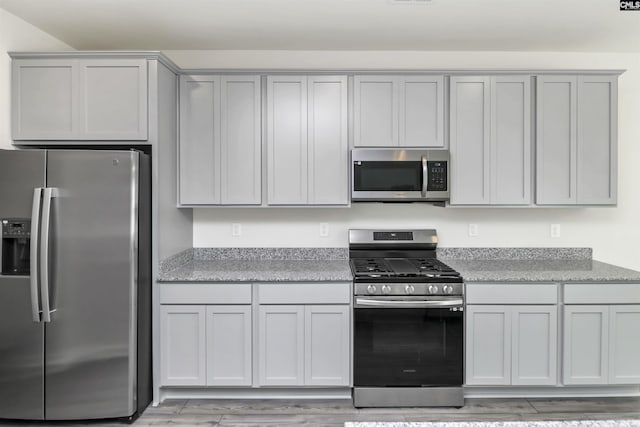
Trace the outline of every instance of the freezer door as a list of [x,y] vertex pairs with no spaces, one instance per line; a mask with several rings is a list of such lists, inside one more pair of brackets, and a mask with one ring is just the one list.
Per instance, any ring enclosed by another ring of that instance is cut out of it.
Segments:
[[[0,418],[19,419],[44,419],[43,387],[43,325],[33,321],[29,276],[0,276]],[[0,150],[0,218],[30,218],[34,188],[43,187],[45,183],[45,167],[46,151],[24,150]]]
[[[45,332],[45,412],[47,420],[62,420],[123,417],[132,415],[135,411],[136,345],[137,213],[138,153],[130,151],[51,151],[48,156],[47,187],[55,188],[51,207],[48,266],[49,274],[49,298],[52,314]],[[47,233],[44,229],[41,233],[44,242]]]

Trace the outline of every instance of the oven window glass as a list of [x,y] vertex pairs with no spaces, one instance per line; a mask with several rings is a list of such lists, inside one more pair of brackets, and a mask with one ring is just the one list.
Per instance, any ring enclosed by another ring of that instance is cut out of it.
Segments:
[[355,191],[421,191],[423,180],[422,162],[414,161],[362,161],[354,164],[354,187]]
[[384,387],[459,386],[463,384],[463,312],[442,308],[417,309],[409,308],[388,309],[358,308],[355,311],[354,356],[354,386]]

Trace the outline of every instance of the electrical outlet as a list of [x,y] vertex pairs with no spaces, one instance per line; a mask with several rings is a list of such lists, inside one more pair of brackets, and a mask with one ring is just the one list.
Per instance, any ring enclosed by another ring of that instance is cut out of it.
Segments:
[[550,227],[550,236],[553,238],[559,238],[561,235],[561,228],[560,224],[551,224]]
[[468,234],[470,237],[474,237],[478,236],[479,233],[478,224],[469,224],[468,227]]
[[328,237],[329,235],[329,224],[327,223],[320,223],[319,226],[319,233],[320,237]]
[[232,223],[231,226],[231,232],[232,236],[237,237],[242,235],[242,227],[240,223]]

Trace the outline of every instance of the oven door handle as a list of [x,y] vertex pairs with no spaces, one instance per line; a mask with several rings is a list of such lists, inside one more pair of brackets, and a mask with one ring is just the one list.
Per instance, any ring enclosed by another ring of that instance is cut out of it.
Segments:
[[463,307],[463,299],[433,300],[384,300],[376,299],[356,298],[355,303],[355,308],[362,307],[396,308],[418,308],[441,307]]

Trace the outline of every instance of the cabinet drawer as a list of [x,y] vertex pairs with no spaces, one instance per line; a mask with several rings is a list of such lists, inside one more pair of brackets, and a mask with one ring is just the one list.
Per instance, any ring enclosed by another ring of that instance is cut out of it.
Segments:
[[564,296],[563,300],[565,304],[636,304],[640,303],[640,283],[620,284],[595,283],[591,284],[564,284]]
[[251,284],[197,284],[164,284],[160,285],[160,304],[252,304],[252,293]]
[[557,284],[466,284],[466,304],[557,304],[558,300],[557,295]]
[[285,284],[263,284],[259,285],[259,304],[349,304],[352,296],[351,287],[351,283],[323,283],[319,284],[311,283],[289,283]]

